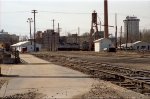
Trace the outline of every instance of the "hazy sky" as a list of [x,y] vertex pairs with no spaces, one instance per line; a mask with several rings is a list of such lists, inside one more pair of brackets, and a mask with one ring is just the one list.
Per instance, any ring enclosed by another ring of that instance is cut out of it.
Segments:
[[[85,32],[89,32],[90,31],[91,23],[91,14],[95,9],[98,13],[98,15],[103,24],[104,20],[103,15],[104,11],[103,0],[0,0],[0,29],[4,29],[4,30],[9,32],[10,33],[15,33],[19,35],[29,35],[29,24],[25,21],[27,21],[27,18],[32,17],[33,19],[33,13],[32,15],[31,10],[35,9],[39,11],[36,15],[37,31],[39,30],[44,31],[44,30],[52,28],[52,19],[55,19],[55,27],[57,27],[57,23],[59,22],[62,29],[61,35],[65,35],[68,32],[75,33],[77,32],[77,28],[80,27],[80,30],[81,34]],[[140,20],[140,29],[150,29],[150,0],[108,0],[109,23],[109,25],[115,25],[115,13],[117,13],[117,18],[118,18],[117,22],[118,26],[118,31],[120,31],[120,25],[124,26],[123,21],[128,15],[131,16],[133,15],[138,17]],[[112,28],[109,28],[110,33],[114,33],[115,28],[110,27]],[[32,28],[32,33],[33,31],[33,26]],[[102,29],[103,31],[103,26]]]

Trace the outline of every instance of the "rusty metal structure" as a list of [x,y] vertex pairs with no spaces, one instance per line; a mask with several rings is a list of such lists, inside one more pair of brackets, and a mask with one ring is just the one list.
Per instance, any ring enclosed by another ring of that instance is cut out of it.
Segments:
[[[97,21],[97,14],[95,10],[92,14],[92,18],[91,27],[90,33],[89,46],[89,50],[91,51],[94,46],[93,45],[93,40],[97,38],[93,38],[94,33],[99,31],[98,30],[97,24],[98,26]],[[109,38],[109,33],[108,26],[109,28],[108,23],[108,5],[107,0],[104,0],[104,38]],[[94,27],[95,29],[97,31],[94,31]]]
[[93,11],[92,16],[91,27],[90,32],[89,45],[89,50],[91,51],[94,44],[93,45],[93,40],[97,38],[95,38],[93,36],[95,32],[98,32],[98,28],[97,24],[98,26],[97,21],[97,12],[95,11]]

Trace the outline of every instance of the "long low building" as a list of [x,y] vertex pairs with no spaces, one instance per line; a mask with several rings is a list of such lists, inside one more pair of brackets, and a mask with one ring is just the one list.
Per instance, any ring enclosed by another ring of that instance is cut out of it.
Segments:
[[[11,45],[11,47],[14,51],[15,49],[18,50],[20,52],[33,52],[34,50],[34,42],[31,43],[30,41],[22,41],[24,42],[19,42],[15,44]],[[36,45],[35,51],[36,49],[36,51],[40,51],[41,49],[41,44],[37,44],[36,42],[35,46]]]
[[121,47],[124,49],[126,49],[126,45],[128,49],[139,50],[141,50],[150,51],[150,43],[139,41],[137,41],[133,43],[122,44]]

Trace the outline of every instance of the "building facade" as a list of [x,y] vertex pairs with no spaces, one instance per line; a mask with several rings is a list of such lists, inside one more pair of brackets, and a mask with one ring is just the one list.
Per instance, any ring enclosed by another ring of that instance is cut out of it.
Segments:
[[139,21],[141,20],[134,16],[127,16],[125,20],[123,20],[124,24],[124,36],[126,39],[127,35],[127,30],[128,32],[128,42],[132,42],[131,43],[136,41],[139,40],[140,36],[139,29]]
[[55,32],[53,31],[55,30],[51,30],[49,29],[45,31],[44,30],[43,37],[43,46],[42,44],[43,49],[45,49],[49,51],[57,51],[58,50],[59,38],[59,33]]
[[127,46],[127,49],[135,50],[140,51],[150,51],[150,43],[145,42],[141,41],[136,41],[136,42],[124,44],[121,45],[122,49],[126,49]]
[[95,52],[105,51],[104,50],[105,48],[108,49],[112,47],[112,43],[110,39],[104,38],[99,39],[94,41],[94,45],[95,47],[94,46]]

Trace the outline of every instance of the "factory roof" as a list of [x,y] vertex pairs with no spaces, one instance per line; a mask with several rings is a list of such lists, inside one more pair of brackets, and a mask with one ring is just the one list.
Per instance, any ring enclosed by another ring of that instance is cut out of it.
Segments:
[[101,38],[96,40],[93,42],[98,42],[103,40],[107,40],[112,41],[109,39],[105,38]]
[[21,41],[23,42],[19,42],[15,44],[11,45],[12,47],[25,45],[26,44],[30,42],[31,41]]

